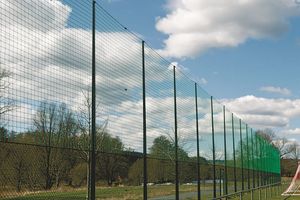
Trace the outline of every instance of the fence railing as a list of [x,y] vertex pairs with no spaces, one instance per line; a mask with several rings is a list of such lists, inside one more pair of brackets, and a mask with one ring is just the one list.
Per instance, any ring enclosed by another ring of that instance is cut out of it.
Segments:
[[82,1],[34,0],[29,1],[5,0],[0,2],[0,163],[0,199],[103,199],[107,198],[122,199],[214,199],[231,194],[280,182],[280,159],[278,150],[270,144],[238,117],[202,89],[198,83],[186,76],[182,68],[171,63],[163,58],[143,40],[123,26],[101,7],[99,2],[90,0]]

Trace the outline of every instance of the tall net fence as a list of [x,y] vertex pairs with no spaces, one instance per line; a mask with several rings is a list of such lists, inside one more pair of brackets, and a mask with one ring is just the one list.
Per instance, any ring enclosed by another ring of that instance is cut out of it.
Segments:
[[[95,7],[95,51],[93,51],[93,1],[57,0],[1,0],[0,5],[0,199],[91,199],[94,179],[96,184],[96,199],[210,199],[262,186],[280,182],[280,159],[278,150],[259,135],[244,122],[207,93],[178,67],[163,58],[145,42],[119,23],[96,2]],[[93,52],[96,53],[95,128],[95,175],[92,180],[91,165],[92,155],[91,140],[93,120],[92,76]]]

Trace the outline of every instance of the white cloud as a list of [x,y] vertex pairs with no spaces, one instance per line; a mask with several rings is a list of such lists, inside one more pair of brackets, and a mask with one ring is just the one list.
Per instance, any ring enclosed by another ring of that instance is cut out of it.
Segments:
[[[119,106],[111,108],[118,112],[115,112],[111,110],[102,113],[102,118],[106,118],[109,119],[107,131],[115,136],[119,136],[126,145],[137,150],[142,150],[142,98],[138,101],[123,101]],[[147,97],[146,101],[147,113],[147,146],[150,147],[154,139],[159,136],[164,135],[169,138],[174,139],[174,100],[172,95],[168,97],[158,96],[160,97]],[[183,144],[185,150],[190,153],[194,153],[195,147],[196,131],[195,122],[196,124],[195,113],[195,100],[193,96],[183,96],[177,98],[178,130],[178,136],[181,144]],[[200,137],[207,139],[211,133],[211,116],[209,110],[209,102],[204,99],[199,100],[199,117]],[[221,120],[222,113],[216,112],[215,119],[216,124],[222,124],[220,120]],[[218,134],[224,129],[220,126],[216,126],[215,130]],[[207,145],[212,141],[210,140],[209,140]]]
[[202,84],[206,85],[208,82],[205,78],[200,78],[199,81],[200,84]]
[[[25,1],[6,1],[0,3],[0,56],[0,68],[9,70],[12,74],[9,81],[10,85],[6,97],[13,99],[20,108],[24,107],[22,116],[16,112],[11,112],[9,120],[15,125],[9,127],[15,130],[27,129],[32,121],[33,115],[43,101],[62,103],[75,110],[82,104],[83,92],[91,89],[91,60],[92,56],[91,29],[75,28],[74,24],[68,24],[72,9],[60,1],[29,0]],[[101,103],[104,108],[118,104],[127,99],[131,95],[136,95],[131,100],[141,97],[137,88],[141,86],[142,79],[141,66],[141,42],[130,33],[121,30],[117,32],[96,32],[97,101]],[[147,78],[153,77],[161,71],[147,71]],[[124,89],[131,91],[137,91],[136,93],[124,94]],[[151,66],[153,62],[148,61],[146,65]],[[76,23],[85,23],[84,18],[83,20]]]
[[289,89],[285,88],[270,86],[265,86],[263,87],[262,87],[258,90],[265,92],[278,94],[287,96],[291,95],[291,91]]
[[71,11],[71,8],[58,0],[45,1],[37,0],[16,1],[6,0],[2,0],[0,6],[1,14],[0,16],[1,26],[21,26],[26,27],[30,30],[31,29],[42,31],[44,32],[55,29],[60,29],[65,27],[68,18]]
[[244,96],[236,99],[232,99],[222,100],[222,101],[230,110],[238,114],[244,121],[248,122],[251,126],[259,128],[287,127],[289,125],[289,121],[293,118],[300,116],[300,99],[290,100],[292,99],[273,99],[263,98],[252,96]]
[[169,0],[167,4],[168,12],[166,16],[158,18],[156,25],[157,30],[168,35],[168,38],[164,41],[165,45],[164,49],[160,50],[163,56],[167,56],[180,58],[193,57],[200,53],[212,48],[235,47],[243,43],[248,39],[256,39],[277,37],[287,30],[289,17],[299,15],[300,11],[293,0],[229,0],[225,1],[213,0],[208,1],[204,0]]
[[[227,99],[222,101],[230,111],[226,110],[226,128],[231,131],[231,111],[238,114],[246,124],[255,129],[272,128],[281,128],[281,133],[288,134],[296,134],[300,133],[300,128],[290,129],[289,125],[290,121],[294,118],[300,117],[300,100],[274,99],[261,98],[253,96],[246,96],[235,99]],[[130,101],[123,102],[120,106],[114,109],[120,111],[115,115],[108,111],[107,116],[110,113],[110,122],[109,130],[112,134],[120,136],[125,143],[138,150],[142,150],[142,134],[141,130],[142,120],[142,100],[134,102]],[[154,138],[162,135],[174,137],[174,122],[173,97],[147,97],[147,123],[148,147],[150,147]],[[178,114],[178,131],[180,138],[188,144],[186,148],[188,152],[193,153],[196,133],[195,126],[195,122],[194,97],[188,96],[182,96],[177,98]],[[199,99],[199,117],[200,137],[204,139],[202,142],[206,149],[211,145],[211,122],[210,103],[208,98]],[[214,103],[214,125],[216,138],[223,134],[223,121],[222,104]],[[239,123],[235,120],[235,128],[239,131]]]
[[242,114],[241,116],[245,121],[247,123],[254,127],[263,128],[268,128],[283,127],[287,126],[289,123],[289,118],[287,117],[271,115],[266,115],[252,114],[246,115],[248,114]]
[[297,135],[300,135],[300,128],[297,128],[293,129],[289,129],[280,131],[281,134],[286,135],[284,134],[288,134],[295,135],[293,134]]
[[[13,6],[7,1],[7,7],[14,6],[13,10],[17,13],[31,13],[30,19],[26,15],[17,17],[7,8],[0,8],[0,17],[5,20],[0,25],[0,65],[1,69],[6,69],[12,72],[9,82],[11,83],[6,97],[13,99],[19,108],[6,115],[7,126],[10,130],[23,131],[32,127],[33,117],[43,101],[60,104],[64,103],[75,112],[83,106],[84,97],[91,88],[91,61],[92,55],[91,30],[77,27],[69,23],[68,18],[72,13],[70,8],[59,1],[53,1],[53,4],[43,0],[29,0],[27,1],[14,1]],[[97,123],[108,119],[108,131],[115,136],[119,136],[126,146],[141,150],[142,139],[142,45],[138,38],[127,32],[122,31],[114,31],[96,32],[96,80],[97,88],[96,95],[98,107],[97,112]],[[173,118],[173,73],[168,69],[169,63],[159,57],[156,52],[146,47],[145,51],[146,57],[147,90],[149,117],[148,123],[149,129],[149,142],[152,142],[153,138],[161,134],[172,133],[173,120],[164,120]],[[35,9],[45,4],[49,7],[49,13],[45,13],[48,19],[57,19],[52,22],[48,22],[42,25],[39,19],[44,16]],[[189,106],[193,104],[183,104],[179,98],[178,105]],[[160,121],[155,118],[149,116],[157,116]],[[14,23],[8,22],[10,18]]]
[[[285,134],[295,134],[300,133],[300,128],[290,129],[289,124],[292,119],[300,116],[300,100],[274,99],[261,98],[253,96],[246,96],[235,99],[222,100],[229,110],[239,115],[246,124],[255,129],[272,128],[280,128]],[[114,110],[120,111],[115,115],[110,115],[110,122],[109,130],[112,134],[120,136],[125,143],[137,149],[141,149],[142,131],[141,133],[142,117],[142,100],[134,102],[128,101],[123,103]],[[148,146],[151,146],[154,138],[160,135],[174,135],[174,120],[173,97],[161,97],[148,97],[146,101],[147,103],[147,124]],[[189,96],[184,97],[178,97],[177,101],[178,105],[178,132],[180,137],[189,144],[193,145],[195,140],[195,121],[194,98]],[[210,104],[209,99],[204,99],[199,100],[199,118],[200,136],[205,139],[204,144],[206,148],[210,145],[211,124]],[[216,136],[223,133],[223,117],[222,104],[214,103],[214,125]],[[226,123],[228,130],[231,129],[231,113],[226,111],[227,120]],[[186,148],[192,153],[194,148]],[[234,124],[238,126],[237,120]]]
[[[24,97],[33,100],[65,101],[68,105],[72,104],[77,95],[83,90],[90,88],[91,82],[91,51],[92,47],[91,38],[91,31],[79,28],[71,28],[67,27],[68,18],[72,10],[61,2],[56,0],[52,1],[30,0],[28,1],[6,1],[1,3],[0,12],[1,21],[0,30],[0,52],[1,56],[0,65],[1,69],[6,69],[12,72],[10,89],[12,98]],[[125,88],[130,89],[141,85],[141,42],[129,32],[96,32],[96,50],[97,82],[98,94],[103,93],[104,87],[108,88],[109,93],[105,92],[112,97]],[[149,70],[147,77],[152,77],[156,74]],[[48,17],[42,25],[40,19],[44,17]],[[45,13],[42,14],[38,11],[46,9]],[[146,64],[151,65],[150,61]],[[122,73],[115,73],[118,71]]]

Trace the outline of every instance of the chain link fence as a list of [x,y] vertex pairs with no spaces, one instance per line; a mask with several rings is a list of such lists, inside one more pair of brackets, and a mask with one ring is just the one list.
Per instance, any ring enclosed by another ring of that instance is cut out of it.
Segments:
[[[94,199],[120,199],[212,199],[280,182],[280,159],[278,151],[244,122],[203,90],[198,83],[190,79],[179,66],[175,66],[163,58],[145,42],[118,22],[97,3],[91,0],[25,0],[1,0],[0,6],[0,198],[18,200],[33,199]],[[95,91],[92,90],[92,76],[95,75]],[[91,143],[93,137],[95,145],[93,150]],[[95,63],[95,74],[91,72]],[[93,63],[93,52],[96,58]]]

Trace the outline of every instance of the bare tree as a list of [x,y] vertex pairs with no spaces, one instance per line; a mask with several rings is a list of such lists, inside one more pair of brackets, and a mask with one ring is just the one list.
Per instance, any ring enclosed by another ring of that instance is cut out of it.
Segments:
[[67,108],[65,104],[58,106],[55,104],[46,102],[42,102],[41,105],[34,118],[34,122],[36,137],[39,143],[44,146],[42,155],[43,160],[42,164],[43,166],[41,169],[43,174],[45,178],[45,189],[50,189],[54,183],[54,178],[57,188],[59,185],[60,179],[63,171],[70,167],[70,163],[73,163],[71,155],[66,151],[61,150],[57,148],[52,147],[57,146],[68,147],[72,141],[78,130],[77,122],[73,116],[73,113]]
[[[78,131],[78,126],[77,121],[74,116],[73,112],[67,108],[67,107],[64,103],[59,106],[58,110],[57,119],[57,128],[55,144],[64,147],[73,147],[74,143],[74,139]],[[61,180],[76,164],[76,159],[72,151],[63,149],[55,149],[53,156],[53,170],[55,178],[55,183],[56,187],[59,187]]]
[[90,198],[90,166],[90,159],[91,155],[90,148],[90,140],[92,121],[92,101],[89,90],[86,94],[83,90],[82,94],[84,98],[83,102],[83,106],[79,108],[80,113],[78,119],[78,121],[80,132],[79,148],[81,149],[81,155],[80,153],[81,158],[85,163],[86,161],[86,182],[88,191],[87,196],[86,198],[89,200]]
[[274,131],[272,129],[266,128],[268,129],[264,129],[256,131],[256,133],[262,137],[263,138],[270,143],[271,143],[276,139],[276,135]]
[[280,154],[280,158],[283,158],[289,156],[289,154],[291,154],[295,149],[295,142],[291,142],[286,138],[282,137],[277,139],[272,142],[275,147],[279,150]]
[[297,162],[300,156],[300,147],[298,143],[297,142],[293,142],[291,145],[291,153],[290,151],[289,156],[290,158],[296,160]]
[[51,160],[52,152],[53,148],[52,148],[54,137],[54,135],[57,130],[57,108],[55,104],[50,104],[46,102],[43,102],[40,107],[40,108],[37,112],[34,119],[34,125],[36,129],[40,143],[45,146],[44,151],[45,149],[45,154],[43,154],[44,166],[42,170],[42,172],[45,178],[45,189],[49,189],[51,188],[53,183],[52,180],[53,179],[51,171],[51,167],[52,165]]
[[0,68],[0,126],[3,126],[4,123],[2,119],[3,115],[8,112],[13,110],[14,108],[14,104],[13,100],[7,97],[6,95],[7,91],[9,88],[10,82],[9,84],[8,78],[12,75],[9,71]]
[[[210,145],[208,151],[205,151],[205,153],[203,153],[204,157],[208,159],[209,160],[213,160],[213,157],[215,157],[215,161],[223,161],[225,158],[225,154],[224,149],[220,148],[216,148],[216,147],[215,145],[215,150],[212,145]],[[229,157],[229,152],[227,152],[227,156]]]
[[[81,155],[80,153],[81,158],[87,165],[86,170],[87,168],[87,174],[86,179],[88,191],[87,195],[87,199],[90,199],[90,172],[91,168],[90,164],[91,150],[90,152],[91,137],[92,115],[92,99],[89,91],[86,92],[82,91],[83,98],[83,104],[79,109],[78,123],[80,132],[80,137],[78,145],[81,150]],[[108,121],[108,120],[109,119],[105,120],[102,126],[98,126],[96,132],[97,136],[96,137],[96,151],[99,151],[98,150],[101,145],[102,141],[101,141],[103,137],[99,137],[98,135],[103,135],[106,129]],[[96,105],[96,111],[99,106],[99,104]],[[96,117],[98,117],[97,114]]]
[[276,136],[275,132],[271,129],[266,129],[262,130],[258,130],[257,133],[259,135],[279,150],[280,154],[280,158],[288,157],[291,155],[289,154],[294,154],[293,157],[295,154],[295,145],[299,145],[298,144],[294,142],[290,142],[287,138],[283,137],[280,138]]

